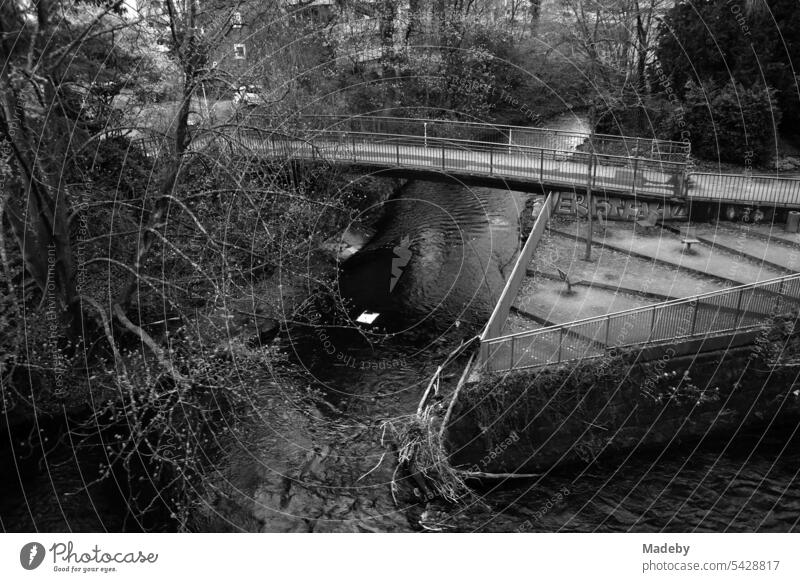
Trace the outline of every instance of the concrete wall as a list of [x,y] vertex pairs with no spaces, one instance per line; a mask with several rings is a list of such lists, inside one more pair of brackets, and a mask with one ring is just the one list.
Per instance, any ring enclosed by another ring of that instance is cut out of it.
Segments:
[[[592,198],[592,215],[596,216],[601,213],[611,220],[635,221],[645,217],[654,210],[665,220],[688,220],[687,204],[668,201],[638,200],[634,198],[606,197],[595,195]],[[588,216],[588,207],[585,194],[566,192],[561,195],[556,214],[576,215],[580,217]]]
[[[705,435],[727,435],[743,426],[783,419],[795,421],[800,417],[800,389],[797,384],[797,370],[789,367],[770,370],[757,354],[760,348],[753,345],[706,354],[684,356],[678,351],[665,349],[662,358],[641,365],[632,360],[619,366],[596,360],[577,366],[509,375],[503,379],[488,379],[464,389],[447,432],[452,464],[467,469],[492,472],[535,472],[562,463],[586,462],[598,454],[621,454],[636,448],[658,447],[697,440]],[[516,436],[512,444],[503,447],[510,434]]]

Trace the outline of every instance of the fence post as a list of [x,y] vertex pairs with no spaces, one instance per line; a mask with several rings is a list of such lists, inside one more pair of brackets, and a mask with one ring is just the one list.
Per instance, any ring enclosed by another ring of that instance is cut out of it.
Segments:
[[691,333],[691,337],[694,337],[696,332],[696,325],[697,315],[699,308],[700,303],[696,298],[694,301],[694,309],[692,321]]
[[775,315],[779,314],[781,300],[783,296],[784,292],[784,284],[787,279],[783,278],[780,283],[778,294],[776,298]]
[[540,149],[540,183],[543,183],[543,176],[544,156],[544,149]]
[[638,158],[634,158],[633,176],[632,193],[635,197],[636,193],[636,181],[638,165]]
[[397,166],[400,166],[400,160],[399,143],[396,143],[396,154]]
[[490,149],[490,175],[492,175],[494,174],[493,169],[493,149]]
[[511,359],[510,363],[509,370],[513,370],[515,365],[515,339],[513,335],[511,338],[510,361]]
[[351,136],[351,141],[353,157],[353,160],[354,164],[357,160],[356,155],[356,147],[355,136],[353,133]]
[[655,322],[656,316],[655,318],[656,309],[652,307],[651,312],[652,315],[651,318],[650,332],[649,334],[647,343],[651,343],[654,331],[655,326]]
[[442,169],[444,172],[445,168],[445,147],[443,142],[442,147]]
[[604,342],[606,349],[608,349],[608,345],[610,332],[610,315],[606,317],[606,325],[605,338]]
[[558,362],[562,362],[562,350],[564,334],[564,328],[563,325],[560,329],[559,341],[558,358]]
[[734,323],[734,329],[738,328],[739,321],[742,315],[741,302],[742,304],[742,293],[743,293],[742,289],[739,289],[737,295],[738,295],[737,300],[737,305]]

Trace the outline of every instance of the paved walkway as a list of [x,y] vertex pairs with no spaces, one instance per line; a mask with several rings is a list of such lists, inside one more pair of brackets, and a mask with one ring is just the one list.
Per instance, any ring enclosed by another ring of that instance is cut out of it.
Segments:
[[[386,141],[373,143],[348,141],[348,135],[344,134],[337,140],[315,140],[311,143],[294,140],[268,140],[253,136],[240,136],[240,144],[250,150],[269,156],[357,164],[373,165],[386,168],[406,168],[414,170],[431,170],[467,178],[471,176],[494,177],[541,185],[546,189],[585,189],[588,178],[588,161],[581,161],[580,157],[588,158],[585,154],[561,152],[534,148],[523,148],[516,146],[499,146],[490,149],[472,150],[467,147],[461,148],[394,143]],[[674,175],[647,167],[632,169],[624,166],[604,165],[602,161],[594,170],[593,188],[611,193],[636,193],[649,196],[672,197],[679,194],[678,180]],[[619,158],[619,164],[626,164],[625,159]],[[423,142],[419,137],[413,140]]]
[[[516,298],[515,306],[503,329],[503,334],[522,334],[490,345],[498,369],[503,369],[513,361],[515,366],[527,366],[601,355],[610,347],[687,337],[707,333],[728,333],[739,328],[761,325],[777,301],[797,302],[798,280],[785,286],[771,283],[762,289],[713,297],[697,302],[696,312],[686,303],[654,312],[647,307],[672,299],[725,290],[740,284],[761,282],[783,276],[798,262],[788,256],[795,247],[784,240],[765,240],[758,235],[738,253],[726,244],[737,241],[737,225],[698,225],[703,233],[717,232],[718,238],[707,244],[693,245],[691,254],[684,251],[678,234],[658,228],[646,234],[628,223],[611,223],[605,233],[596,231],[591,262],[584,261],[586,224],[567,219],[556,220],[534,255],[526,278]],[[573,286],[571,294],[558,274],[559,269],[566,272]],[[776,258],[776,264],[766,263],[764,257]],[[567,323],[567,328],[542,329]],[[592,317],[601,319],[582,323],[574,323]],[[641,310],[624,315],[619,313],[636,308]],[[539,330],[535,336],[525,333]],[[800,259],[800,246],[795,253]]]

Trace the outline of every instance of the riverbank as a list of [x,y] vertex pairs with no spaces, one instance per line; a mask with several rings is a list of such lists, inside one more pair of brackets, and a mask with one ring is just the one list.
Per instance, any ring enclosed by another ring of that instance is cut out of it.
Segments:
[[447,433],[453,465],[464,469],[500,473],[536,473],[561,465],[586,464],[602,456],[615,456],[682,443],[692,443],[707,437],[730,435],[749,427],[780,425],[797,428],[800,417],[800,394],[794,362],[800,346],[800,337],[795,330],[796,315],[776,318],[773,327],[759,334],[750,346],[732,347],[715,353],[681,355],[673,349],[665,349],[661,358],[640,363],[634,350],[583,363],[483,378],[480,382],[464,387]]

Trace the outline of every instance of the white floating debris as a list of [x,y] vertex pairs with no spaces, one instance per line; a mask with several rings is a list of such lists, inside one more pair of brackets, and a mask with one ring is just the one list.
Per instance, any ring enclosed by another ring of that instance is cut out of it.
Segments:
[[359,323],[363,323],[371,325],[380,315],[379,313],[365,311],[361,315],[360,314],[356,320]]

